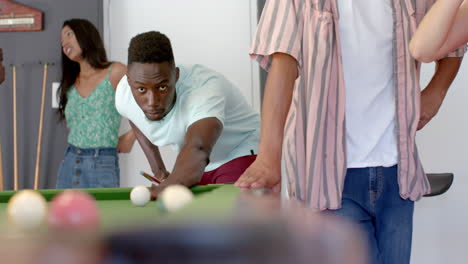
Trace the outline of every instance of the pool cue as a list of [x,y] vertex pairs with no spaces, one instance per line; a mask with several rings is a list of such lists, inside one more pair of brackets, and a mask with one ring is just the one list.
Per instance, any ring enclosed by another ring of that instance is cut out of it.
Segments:
[[[1,135],[0,138],[0,191],[3,191],[4,189],[4,184],[3,179],[4,181],[3,170],[3,157],[2,146]],[[2,65],[3,61],[3,51],[0,47],[0,65]]]
[[1,135],[0,138],[0,191],[3,191],[4,189],[4,184],[3,167],[3,155],[2,148]]
[[0,137],[0,191],[3,191],[4,190],[4,186],[3,179],[4,181],[3,172],[3,155],[2,151],[1,136]]
[[[3,191],[4,189],[4,185],[3,166],[3,157],[2,146],[1,135],[0,138],[0,191]],[[0,58],[0,62],[1,64],[1,60]]]
[[34,188],[36,191],[39,187],[40,175],[40,165],[41,153],[42,139],[43,129],[44,109],[46,91],[47,79],[48,66],[51,64],[46,62],[44,63],[40,62],[40,64],[43,64],[43,76],[42,97],[41,102],[40,117],[39,121],[38,138],[37,144],[36,159],[35,169]]
[[16,72],[16,66],[12,64],[12,71],[13,79],[12,77],[13,87],[13,134],[14,154],[13,152],[14,158],[14,190],[18,190],[18,156],[17,135],[17,107],[16,102],[17,96],[16,91],[17,93]]

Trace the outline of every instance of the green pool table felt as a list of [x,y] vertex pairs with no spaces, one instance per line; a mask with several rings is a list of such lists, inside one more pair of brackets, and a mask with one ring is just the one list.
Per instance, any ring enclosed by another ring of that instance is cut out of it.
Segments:
[[[191,188],[195,197],[193,201],[185,207],[176,212],[167,212],[163,210],[160,201],[150,201],[145,207],[138,207],[132,204],[129,197],[130,197],[131,188],[114,188],[92,189],[83,189],[95,197],[100,213],[102,231],[111,231],[116,229],[146,225],[173,224],[179,222],[204,221],[202,219],[209,219],[210,221],[221,220],[230,217],[233,211],[239,191],[239,189],[230,184],[228,185],[216,185],[196,186]],[[6,209],[8,204],[8,200],[14,195],[15,191],[4,191],[0,193],[0,218],[3,228],[6,222]],[[52,189],[38,191],[49,201],[50,201],[54,195],[64,190]]]

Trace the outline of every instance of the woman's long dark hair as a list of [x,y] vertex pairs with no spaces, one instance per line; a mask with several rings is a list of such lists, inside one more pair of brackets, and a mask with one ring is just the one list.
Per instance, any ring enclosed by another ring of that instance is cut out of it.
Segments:
[[[110,64],[107,57],[103,42],[97,29],[92,23],[84,19],[71,19],[66,21],[65,21],[62,28],[66,26],[70,27],[73,32],[82,51],[82,57],[95,69],[106,69]],[[58,110],[59,120],[61,121],[65,120],[65,109],[67,102],[67,93],[76,80],[80,72],[80,64],[71,60],[64,54],[62,46],[61,48],[62,74],[61,84],[58,91],[59,97],[59,106]]]

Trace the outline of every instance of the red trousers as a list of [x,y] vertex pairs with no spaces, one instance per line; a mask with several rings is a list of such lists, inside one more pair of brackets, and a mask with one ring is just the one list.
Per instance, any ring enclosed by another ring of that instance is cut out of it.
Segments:
[[200,182],[198,185],[216,184],[227,183],[233,183],[237,181],[237,180],[243,173],[256,159],[256,155],[250,155],[246,156],[243,156],[230,161],[224,164],[218,168],[214,170],[210,171],[204,173]]

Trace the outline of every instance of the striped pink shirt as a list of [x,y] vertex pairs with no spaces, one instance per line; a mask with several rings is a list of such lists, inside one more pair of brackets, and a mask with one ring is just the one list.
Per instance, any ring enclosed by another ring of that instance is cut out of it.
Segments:
[[[293,99],[286,123],[283,150],[288,191],[291,196],[303,201],[310,207],[322,210],[340,208],[346,168],[345,88],[341,59],[339,28],[339,16],[336,0],[268,0],[258,26],[255,39],[250,52],[253,59],[257,60],[264,69],[268,70],[271,64],[271,54],[279,52],[289,54],[297,60],[299,68],[299,76],[295,84]],[[400,194],[403,199],[417,200],[430,191],[430,187],[419,158],[415,142],[415,138],[420,112],[420,87],[419,82],[420,64],[413,59],[409,53],[408,44],[418,24],[435,0],[393,0],[394,30],[394,76],[397,103],[398,171]],[[467,51],[465,46],[448,56],[462,56]]]

